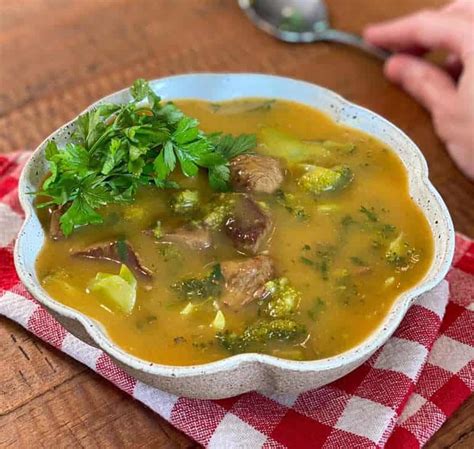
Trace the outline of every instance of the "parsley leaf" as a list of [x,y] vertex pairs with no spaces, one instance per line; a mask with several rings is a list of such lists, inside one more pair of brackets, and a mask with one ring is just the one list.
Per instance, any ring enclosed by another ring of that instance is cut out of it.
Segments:
[[241,154],[248,152],[253,149],[256,145],[256,136],[254,135],[243,134],[236,137],[228,134],[218,134],[213,137],[215,146],[217,152],[221,153],[225,158],[229,160]]
[[228,183],[230,176],[230,170],[226,164],[220,164],[222,165],[217,165],[210,168],[208,172],[209,182],[212,189],[223,192],[228,190]]
[[77,197],[60,219],[61,228],[65,235],[71,234],[74,228],[77,226],[102,223],[103,219],[88,203],[83,197]]

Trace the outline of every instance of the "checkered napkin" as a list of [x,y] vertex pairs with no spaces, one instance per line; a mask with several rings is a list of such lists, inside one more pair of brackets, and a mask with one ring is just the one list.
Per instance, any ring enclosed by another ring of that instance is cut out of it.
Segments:
[[421,447],[474,390],[474,243],[461,236],[457,236],[454,263],[445,281],[416,300],[394,335],[380,350],[358,369],[330,385],[298,395],[275,395],[270,397],[254,392],[223,400],[197,400],[174,396],[141,383],[118,368],[105,353],[80,341],[70,334],[30,296],[20,282],[15,271],[12,252],[14,239],[22,222],[22,214],[17,195],[17,182],[20,170],[29,153],[16,153],[0,157],[0,313],[15,321],[45,341],[91,368],[146,405],[203,445],[212,448],[368,448],[379,447],[408,449]]

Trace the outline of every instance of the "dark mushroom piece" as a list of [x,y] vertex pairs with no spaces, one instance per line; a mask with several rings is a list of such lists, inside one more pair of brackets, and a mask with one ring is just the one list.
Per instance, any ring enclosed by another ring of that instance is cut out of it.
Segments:
[[167,243],[174,243],[188,248],[194,250],[203,250],[212,246],[211,233],[208,228],[201,228],[186,226],[182,226],[169,233],[165,234],[160,240],[160,242]]
[[142,264],[139,259],[138,256],[129,243],[123,240],[119,240],[111,242],[103,243],[89,247],[83,250],[72,252],[73,257],[81,257],[98,260],[106,260],[120,264],[122,263],[127,265],[136,275],[151,279],[152,275],[151,271]]

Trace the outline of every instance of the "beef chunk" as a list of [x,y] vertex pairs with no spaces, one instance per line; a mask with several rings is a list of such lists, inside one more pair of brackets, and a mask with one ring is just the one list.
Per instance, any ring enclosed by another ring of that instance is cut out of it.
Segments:
[[224,227],[227,235],[233,242],[235,248],[240,251],[254,255],[258,253],[264,246],[267,242],[273,230],[273,224],[270,215],[257,203],[252,199],[246,196],[242,196],[236,202],[234,208],[226,222]]
[[264,284],[274,277],[274,268],[272,259],[268,256],[264,255],[260,255],[252,258],[225,261],[221,263],[221,272],[225,282],[222,302],[231,307],[235,308],[239,308],[262,296]]
[[170,233],[165,234],[160,241],[167,243],[174,243],[182,245],[194,250],[201,250],[209,248],[212,245],[210,229],[202,228],[194,228],[186,226],[182,226]]
[[80,251],[72,252],[73,256],[99,260],[106,260],[118,263],[126,264],[136,275],[148,278],[152,277],[151,271],[142,265],[136,253],[128,242],[120,240],[95,245]]
[[55,206],[50,209],[50,217],[49,236],[54,240],[59,240],[65,237],[61,229],[60,224],[60,219],[69,206],[63,205],[61,206]]
[[280,186],[284,178],[282,169],[278,160],[267,156],[244,154],[231,159],[230,166],[231,184],[234,189],[238,191],[269,193],[275,192]]

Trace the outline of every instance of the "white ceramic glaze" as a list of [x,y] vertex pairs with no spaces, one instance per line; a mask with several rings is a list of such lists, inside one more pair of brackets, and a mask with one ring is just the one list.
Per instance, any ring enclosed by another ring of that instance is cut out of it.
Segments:
[[[356,347],[339,355],[316,361],[291,361],[254,353],[235,355],[219,361],[200,365],[184,367],[169,366],[147,362],[127,353],[111,341],[101,324],[79,312],[51,298],[41,286],[35,273],[35,261],[45,238],[33,205],[34,197],[27,192],[35,191],[48,170],[44,155],[46,140],[54,138],[60,146],[67,141],[74,127],[74,120],[58,129],[39,146],[23,170],[20,181],[20,200],[26,214],[26,220],[20,232],[15,249],[15,263],[20,278],[31,293],[63,326],[80,339],[105,351],[127,372],[146,383],[175,394],[201,398],[223,398],[254,390],[275,393],[297,393],[322,386],[346,374],[361,364],[383,344],[395,330],[413,301],[418,295],[431,289],[443,279],[450,265],[454,249],[454,233],[452,221],[443,201],[428,179],[427,163],[417,146],[398,128],[377,114],[349,102],[330,90],[308,83],[287,78],[258,74],[188,74],[158,79],[151,82],[154,91],[164,99],[193,98],[211,101],[220,101],[246,97],[267,97],[297,101],[322,110],[337,122],[369,133],[387,144],[399,155],[409,174],[410,195],[421,208],[429,221],[435,243],[435,255],[429,271],[422,281],[399,297],[382,323],[366,340]],[[126,88],[99,101],[121,103],[131,100]]]

